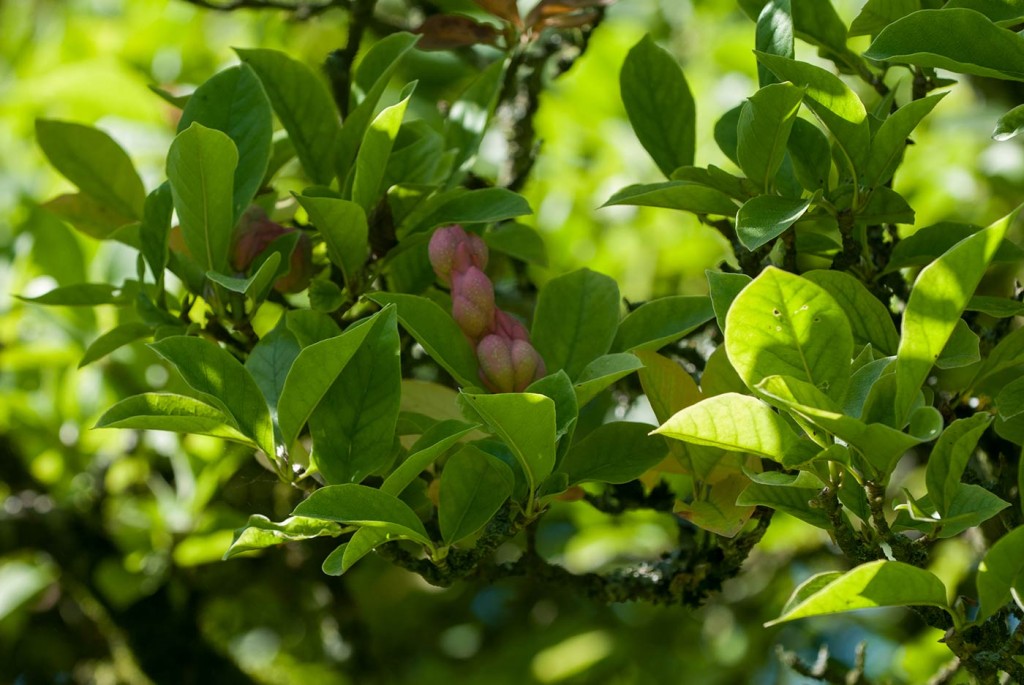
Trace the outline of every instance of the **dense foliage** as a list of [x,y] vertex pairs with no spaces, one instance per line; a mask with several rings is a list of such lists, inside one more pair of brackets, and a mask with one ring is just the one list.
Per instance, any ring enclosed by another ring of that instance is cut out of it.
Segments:
[[[911,165],[919,130],[966,82],[1013,99],[1024,76],[1024,13],[1015,2],[867,1],[848,26],[825,0],[740,0],[756,84],[713,122],[714,158],[702,160],[701,98],[672,54],[647,34],[617,63],[619,96],[635,137],[664,178],[604,192],[605,213],[644,206],[699,222],[729,249],[699,288],[631,302],[615,278],[584,266],[551,276],[530,175],[545,159],[536,133],[543,92],[585,61],[611,10],[604,0],[542,0],[531,8],[500,0],[393,12],[386,2],[299,3],[295,18],[346,17],[345,45],[327,55],[320,72],[283,50],[247,46],[190,92],[154,85],[175,127],[157,178],[143,178],[127,149],[101,128],[60,117],[35,120],[35,142],[74,189],[33,207],[37,260],[56,288],[21,295],[26,307],[67,308],[66,326],[79,332],[101,327],[76,363],[101,372],[117,399],[85,413],[117,448],[79,461],[60,455],[79,441],[76,424],[60,426],[58,448],[32,432],[28,409],[5,442],[6,503],[1,524],[0,627],[17,640],[0,673],[31,678],[49,668],[31,648],[31,608],[66,627],[68,650],[84,618],[99,627],[106,646],[87,644],[89,658],[109,660],[114,679],[165,682],[433,679],[460,672],[442,660],[389,665],[387,650],[415,645],[444,609],[423,599],[404,603],[411,572],[431,586],[476,594],[462,601],[495,634],[530,631],[505,622],[501,589],[517,578],[523,602],[550,624],[551,596],[570,595],[578,633],[525,664],[518,652],[494,650],[511,681],[670,677],[665,645],[636,640],[648,663],[608,659],[632,620],[656,626],[693,619],[636,605],[755,607],[743,640],[782,644],[781,664],[728,662],[729,645],[698,682],[797,678],[834,682],[1024,682],[1024,327],[1016,209],[966,221],[960,212],[919,225],[914,200],[935,191],[937,169]],[[897,606],[908,627],[892,636],[917,662],[901,671],[851,643],[836,613]],[[110,269],[90,280],[62,254],[69,226],[90,241],[116,246]],[[586,568],[564,563],[566,528],[609,540]],[[74,375],[48,387],[30,359],[14,387],[58,404]],[[474,657],[482,638],[469,622],[446,631],[449,657]],[[992,135],[1015,146],[1024,110],[1007,106]],[[366,637],[394,620],[414,627],[387,647]],[[620,627],[581,632],[591,612],[610,603],[600,621]],[[822,628],[813,634],[771,628],[799,619]],[[727,621],[709,610],[705,630],[730,635]],[[279,3],[251,0],[219,8],[273,10]],[[785,603],[759,597],[757,586],[791,594]],[[1009,209],[1021,201],[1020,186],[1000,188]],[[154,430],[188,436],[168,444]],[[817,662],[802,652],[826,644]]]

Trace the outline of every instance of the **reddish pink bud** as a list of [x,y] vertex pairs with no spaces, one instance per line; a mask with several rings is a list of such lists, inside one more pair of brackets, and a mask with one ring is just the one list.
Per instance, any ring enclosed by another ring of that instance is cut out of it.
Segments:
[[452,313],[455,320],[466,335],[475,340],[494,329],[495,303],[493,286],[485,274],[478,267],[472,266],[465,271],[452,273]]
[[529,334],[525,327],[515,318],[503,310],[497,310],[495,314],[495,332],[500,335],[510,340],[520,340],[529,341]]
[[539,354],[531,344],[524,340],[511,340],[511,357],[514,379],[513,387],[516,392],[521,392],[534,381],[545,375],[545,366]]
[[439,281],[446,286],[451,284],[453,274],[464,271],[473,266],[481,270],[486,267],[488,254],[484,241],[476,235],[467,234],[460,226],[454,225],[437,229],[431,238],[428,248],[431,264]]
[[479,362],[479,376],[489,390],[496,393],[511,392],[515,391],[515,376],[512,358],[512,352],[509,341],[497,335],[491,334],[483,338],[477,346],[477,354]]

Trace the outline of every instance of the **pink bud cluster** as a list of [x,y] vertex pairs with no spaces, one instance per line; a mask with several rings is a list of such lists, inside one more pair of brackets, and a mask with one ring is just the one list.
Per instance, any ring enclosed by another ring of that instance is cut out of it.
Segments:
[[484,272],[488,258],[488,248],[479,236],[466,233],[460,226],[454,225],[436,230],[429,243],[430,260],[439,282],[451,288],[453,318],[475,347],[480,367],[480,377],[487,388],[494,392],[520,392],[535,380],[546,375],[545,363],[530,342],[527,329],[512,316],[496,307],[493,285]]

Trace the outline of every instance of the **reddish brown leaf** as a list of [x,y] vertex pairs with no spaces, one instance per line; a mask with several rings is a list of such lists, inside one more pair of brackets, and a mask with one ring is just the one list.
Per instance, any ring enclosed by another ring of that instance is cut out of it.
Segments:
[[475,0],[473,1],[485,11],[503,20],[510,22],[518,27],[522,27],[522,22],[516,0]]
[[540,30],[547,27],[558,28],[571,28],[581,26],[593,21],[597,17],[596,8],[608,6],[616,0],[542,0],[527,16],[527,23],[535,30]]
[[422,37],[417,45],[420,50],[444,50],[481,44],[494,45],[499,34],[495,27],[481,23],[469,17],[458,15],[434,15],[427,18],[417,31]]
[[534,30],[539,30],[545,28],[554,28],[558,29],[577,28],[593,23],[598,18],[598,11],[592,9],[579,11],[571,14],[559,14],[543,18],[534,24]]

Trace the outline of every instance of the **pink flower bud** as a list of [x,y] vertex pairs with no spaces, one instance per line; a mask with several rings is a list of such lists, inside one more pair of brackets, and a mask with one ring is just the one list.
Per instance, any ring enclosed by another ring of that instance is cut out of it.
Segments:
[[528,342],[524,340],[511,340],[511,357],[514,380],[513,387],[516,392],[521,392],[534,381],[544,376],[546,371],[544,363],[536,349]]
[[493,286],[485,274],[478,267],[472,266],[463,272],[453,272],[452,277],[452,311],[453,317],[460,327],[471,339],[476,340],[494,329],[495,303]]
[[515,318],[503,310],[497,310],[495,314],[495,332],[500,335],[510,340],[518,340],[529,341],[529,334],[525,327]]
[[458,225],[454,225],[437,229],[431,238],[428,248],[431,264],[438,279],[444,285],[450,285],[454,273],[465,271],[472,265],[481,270],[486,267],[488,256],[486,244],[479,236],[468,234]]
[[479,374],[486,387],[493,392],[499,393],[506,392],[513,392],[515,388],[515,376],[512,358],[512,351],[509,341],[497,335],[491,334],[483,338],[477,346],[477,354],[479,362]]

